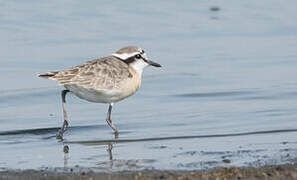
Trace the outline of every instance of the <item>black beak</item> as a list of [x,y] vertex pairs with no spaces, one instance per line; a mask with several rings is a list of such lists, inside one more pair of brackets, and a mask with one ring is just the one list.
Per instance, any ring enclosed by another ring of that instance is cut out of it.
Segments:
[[161,67],[161,65],[155,62],[148,60],[146,60],[149,65],[156,67]]

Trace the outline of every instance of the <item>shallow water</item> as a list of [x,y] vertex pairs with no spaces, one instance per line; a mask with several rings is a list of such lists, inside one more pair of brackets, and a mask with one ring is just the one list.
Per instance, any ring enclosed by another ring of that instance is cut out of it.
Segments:
[[[29,1],[24,2],[8,1],[0,3],[0,83],[0,165],[0,169],[89,168],[99,171],[112,171],[150,169],[197,170],[232,166],[255,166],[291,163],[296,162],[297,154],[297,91],[296,72],[297,58],[297,14],[295,1],[282,2],[265,0],[244,2],[232,1],[227,2],[213,0],[206,2],[198,1],[178,2],[154,1],[138,3],[134,1],[116,2],[95,1],[83,2],[66,1],[53,3]],[[36,74],[54,70],[65,69],[94,58],[106,56],[125,45],[137,45],[145,49],[151,59],[163,65],[163,69],[149,68],[145,70],[141,89],[133,96],[115,105],[113,111],[112,118],[120,133],[116,139],[105,121],[108,105],[85,102],[72,95],[67,96],[67,105],[71,128],[66,132],[64,142],[59,141],[54,137],[62,122],[62,112],[60,92],[63,88],[53,81],[37,78]],[[69,153],[62,152],[65,147],[69,148]]]

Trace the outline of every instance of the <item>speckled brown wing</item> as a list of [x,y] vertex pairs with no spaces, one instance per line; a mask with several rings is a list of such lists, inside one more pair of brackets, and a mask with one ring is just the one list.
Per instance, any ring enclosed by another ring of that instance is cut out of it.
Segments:
[[128,65],[122,61],[112,56],[106,57],[92,60],[77,66],[71,69],[58,72],[53,76],[49,77],[52,79],[58,80],[61,85],[76,85],[87,89],[104,90],[116,89],[120,87],[120,83],[124,80],[133,76],[129,71]]

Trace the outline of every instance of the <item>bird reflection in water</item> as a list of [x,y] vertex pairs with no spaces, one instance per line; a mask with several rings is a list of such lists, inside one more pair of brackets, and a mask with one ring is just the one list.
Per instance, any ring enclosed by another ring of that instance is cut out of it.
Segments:
[[64,158],[64,168],[67,168],[68,166],[69,152],[69,146],[64,144],[63,146]]
[[109,160],[113,160],[112,151],[113,147],[113,143],[109,143],[108,145],[108,149],[107,149],[109,156]]
[[[69,156],[70,148],[68,144],[63,144],[64,160],[64,169],[67,169],[68,168],[68,164]],[[106,144],[107,146],[107,150],[106,150],[108,153],[109,158],[111,167],[109,168],[112,168],[113,164],[113,160],[112,162],[113,158],[112,151],[114,142],[108,142],[110,143]]]

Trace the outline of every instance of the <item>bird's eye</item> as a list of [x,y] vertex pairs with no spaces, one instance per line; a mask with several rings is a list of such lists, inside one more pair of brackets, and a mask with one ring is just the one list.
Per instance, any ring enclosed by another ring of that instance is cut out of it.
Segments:
[[134,56],[136,57],[134,58],[140,59],[142,57],[140,56],[142,55],[138,54]]

